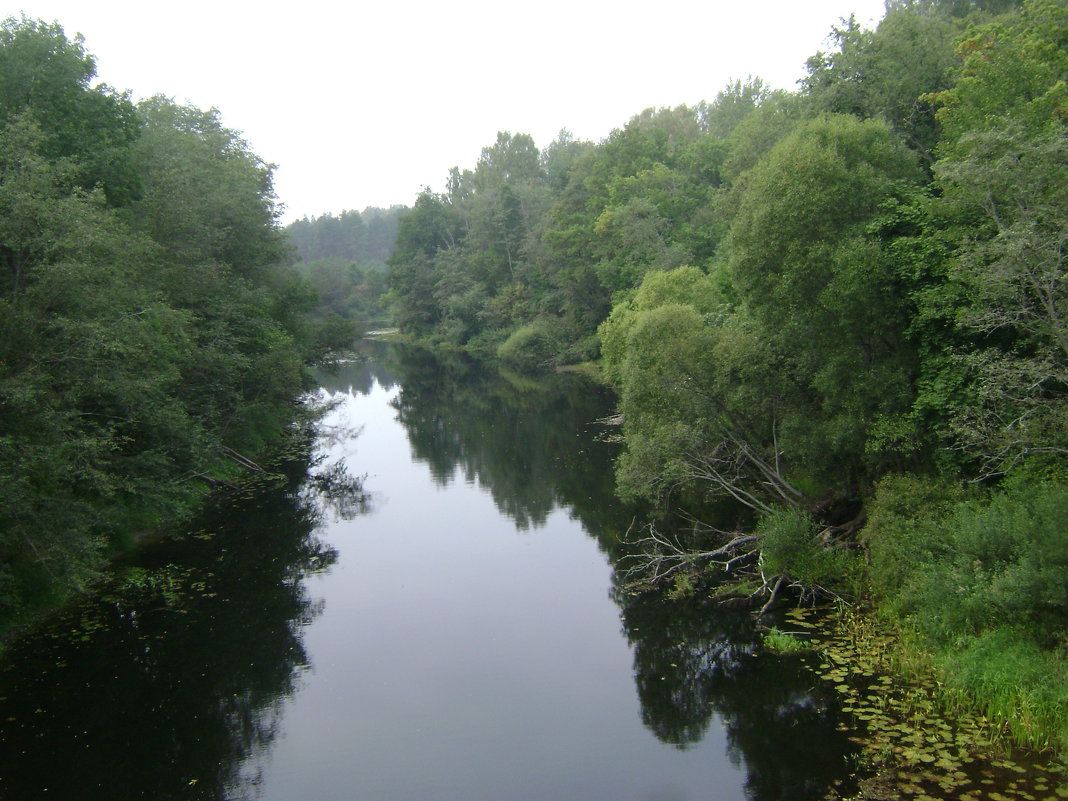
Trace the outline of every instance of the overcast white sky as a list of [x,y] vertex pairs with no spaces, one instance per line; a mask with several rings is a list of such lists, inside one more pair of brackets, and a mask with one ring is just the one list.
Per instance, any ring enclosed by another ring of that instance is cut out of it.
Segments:
[[730,80],[756,74],[779,88],[794,89],[807,57],[822,48],[833,24],[852,13],[867,26],[882,18],[884,0],[744,0],[734,2],[667,0],[637,4],[603,0],[549,0],[539,3],[510,3],[499,0],[341,2],[273,2],[110,0],[23,0],[3,13],[60,22],[69,36],[80,32],[97,60],[99,79],[141,98],[160,93],[202,108],[218,107],[227,126],[242,131],[257,155],[277,165],[275,190],[286,209],[284,220],[376,205],[411,204],[422,187],[442,190],[450,166],[473,167],[483,146],[492,144],[499,129],[530,134],[544,147],[566,126],[577,138],[600,140],[644,108],[710,100]]

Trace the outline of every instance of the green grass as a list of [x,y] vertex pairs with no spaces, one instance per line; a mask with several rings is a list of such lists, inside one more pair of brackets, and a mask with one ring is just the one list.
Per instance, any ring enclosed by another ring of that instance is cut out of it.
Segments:
[[1044,650],[1028,639],[1009,629],[996,629],[972,638],[962,639],[956,647],[937,652],[935,658],[943,673],[946,691],[958,694],[975,705],[989,718],[1007,725],[1011,740],[1029,748],[1054,750],[1060,753],[1068,753],[1068,663],[1063,650],[1053,651]]

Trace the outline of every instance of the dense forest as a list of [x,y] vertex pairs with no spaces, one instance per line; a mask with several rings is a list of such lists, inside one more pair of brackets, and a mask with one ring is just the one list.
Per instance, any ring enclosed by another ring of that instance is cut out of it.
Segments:
[[387,262],[394,250],[399,221],[408,210],[406,206],[395,206],[388,209],[369,207],[362,212],[344,211],[339,215],[328,214],[315,218],[305,218],[290,223],[285,230],[300,259],[296,266],[299,273],[317,292],[319,301],[310,315],[325,342],[343,342],[352,338],[369,324],[385,321],[390,315],[384,299],[387,289]]
[[305,314],[315,304],[315,291],[292,270],[292,248],[279,224],[271,170],[213,110],[205,111],[158,96],[139,103],[105,84],[94,85],[95,64],[79,36],[71,40],[58,25],[10,17],[0,25],[0,484],[0,623],[7,627],[27,610],[84,587],[104,558],[142,532],[186,515],[211,488],[230,483],[237,472],[258,469],[252,458],[291,428],[305,384],[304,364],[321,356],[321,340]]
[[871,31],[848,19],[833,30],[830,49],[811,56],[798,92],[772,90],[756,77],[730,84],[708,103],[643,111],[599,143],[577,141],[565,131],[542,150],[526,134],[500,133],[471,170],[452,169],[444,192],[423,192],[400,224],[389,276],[396,323],[413,338],[492,353],[511,367],[534,370],[598,359],[618,395],[624,453],[616,468],[622,495],[700,517],[709,504],[728,497],[742,507],[745,529],[698,524],[681,540],[650,532],[649,574],[688,587],[703,577],[737,576],[761,605],[783,596],[864,599],[937,674],[943,688],[975,699],[1027,744],[1068,746],[1068,412],[1068,300],[1063,256],[1068,234],[1068,7],[1066,0],[889,0],[884,19]]

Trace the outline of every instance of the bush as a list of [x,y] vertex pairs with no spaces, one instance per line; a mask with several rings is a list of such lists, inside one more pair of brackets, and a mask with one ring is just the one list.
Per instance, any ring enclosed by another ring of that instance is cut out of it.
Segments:
[[807,590],[840,586],[847,582],[851,559],[845,550],[826,546],[820,541],[819,528],[815,521],[803,511],[783,508],[762,514],[756,529],[760,537],[762,568],[767,576],[781,575],[800,584]]
[[896,596],[918,565],[929,562],[938,555],[944,556],[950,548],[945,532],[944,519],[963,497],[960,489],[925,476],[896,475],[886,477],[879,483],[868,511],[867,522],[859,538],[868,551],[869,561],[867,573],[871,588],[877,598],[888,600]]
[[903,599],[925,635],[938,643],[947,645],[963,635],[977,635],[987,630],[1009,626],[1021,630],[1037,643],[1051,647],[1068,633],[1068,548],[1068,486],[1046,484],[1015,487],[997,493],[989,501],[960,503],[944,522],[945,553],[932,553],[927,563],[917,568],[903,590]]
[[550,367],[559,348],[558,338],[553,328],[553,323],[547,320],[538,320],[516,330],[497,348],[498,358],[507,365],[521,371],[532,372]]

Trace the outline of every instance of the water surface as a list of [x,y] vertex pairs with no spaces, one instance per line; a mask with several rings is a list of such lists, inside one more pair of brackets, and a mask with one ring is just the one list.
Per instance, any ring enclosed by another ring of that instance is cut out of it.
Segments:
[[319,799],[486,801],[816,799],[849,768],[830,700],[798,661],[757,654],[748,615],[707,606],[665,603],[618,587],[619,538],[635,516],[611,496],[611,446],[596,439],[613,400],[601,389],[573,375],[538,381],[489,372],[461,358],[444,361],[413,351],[382,362],[354,364],[325,379],[322,394],[338,404],[325,419],[316,474],[340,464],[362,477],[363,494],[322,481],[301,486],[267,481],[214,510],[181,541],[149,549],[119,587],[72,609],[13,649],[0,677],[0,798]]

